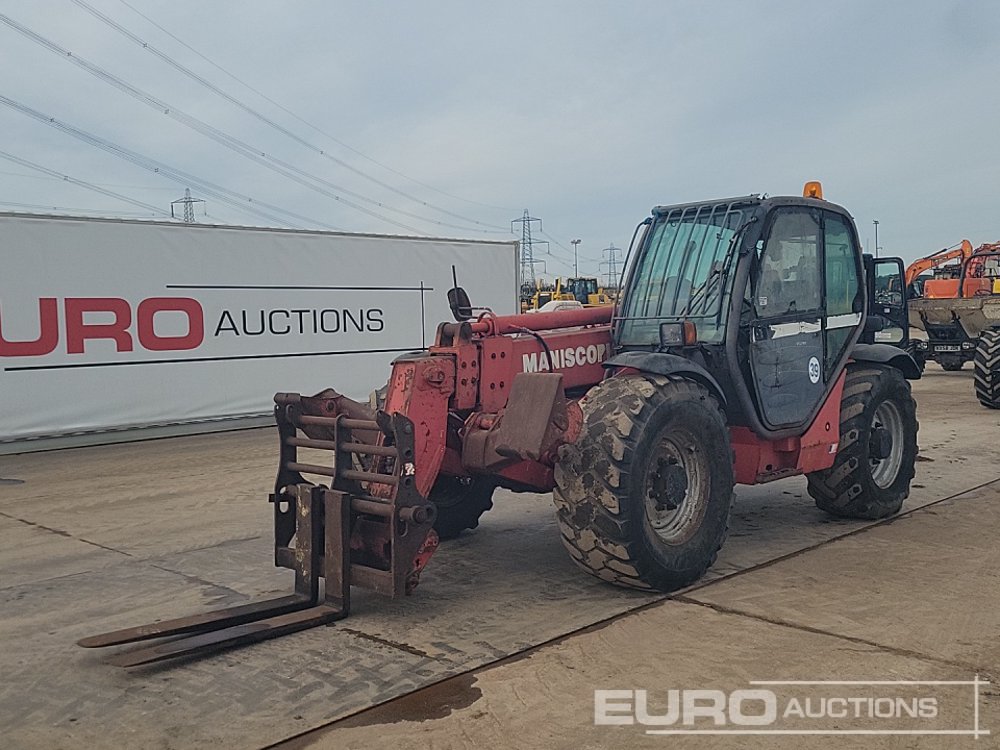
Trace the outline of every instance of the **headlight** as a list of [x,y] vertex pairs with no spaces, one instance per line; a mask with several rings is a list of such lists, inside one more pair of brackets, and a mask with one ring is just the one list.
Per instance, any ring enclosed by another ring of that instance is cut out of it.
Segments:
[[672,323],[661,323],[659,330],[660,343],[661,347],[672,347],[696,344],[697,338],[695,323],[688,321]]

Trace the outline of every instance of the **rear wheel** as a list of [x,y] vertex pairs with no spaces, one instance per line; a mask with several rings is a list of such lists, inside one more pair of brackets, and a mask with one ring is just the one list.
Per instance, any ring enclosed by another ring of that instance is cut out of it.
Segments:
[[939,357],[938,362],[943,369],[947,371],[959,371],[963,369],[965,361],[961,356],[955,355],[943,355]]
[[808,490],[819,508],[835,516],[868,519],[882,518],[897,513],[908,494],[915,467],[918,423],[909,384],[898,369],[864,363],[848,367],[841,405],[840,441],[835,463],[831,468],[808,474]]
[[734,483],[728,430],[717,401],[700,385],[684,378],[642,374],[608,379],[591,389],[581,403],[586,419],[578,441],[562,448],[556,468],[554,498],[563,542],[576,564],[588,573],[615,584],[642,589],[673,590],[694,582],[711,566],[726,536]]
[[975,375],[975,390],[978,399],[983,406],[993,409],[1000,409],[1000,330],[993,329],[982,332],[979,338],[974,361]]
[[464,530],[477,528],[481,515],[493,507],[492,497],[495,487],[494,482],[482,477],[458,477],[440,474],[428,498],[435,506],[437,512],[433,526],[440,539],[445,540],[456,538]]

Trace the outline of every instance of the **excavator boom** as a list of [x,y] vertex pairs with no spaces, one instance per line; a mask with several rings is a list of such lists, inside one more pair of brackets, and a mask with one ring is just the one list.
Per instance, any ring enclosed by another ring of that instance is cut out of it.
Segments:
[[963,239],[958,248],[944,249],[919,259],[911,264],[905,271],[905,284],[908,288],[920,274],[928,270],[939,267],[951,261],[957,261],[961,264],[974,253],[970,240]]

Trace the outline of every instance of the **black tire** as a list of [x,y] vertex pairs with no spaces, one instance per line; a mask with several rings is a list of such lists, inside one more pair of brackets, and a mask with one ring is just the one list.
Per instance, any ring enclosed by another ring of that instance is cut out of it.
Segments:
[[939,365],[946,371],[952,372],[962,370],[966,361],[961,356],[955,355],[941,355],[938,361]]
[[[482,515],[493,507],[492,496],[496,486],[494,482],[484,477],[458,477],[440,474],[429,496],[429,500],[436,506],[436,516],[433,526],[440,540],[449,540],[458,537],[464,530],[477,528]],[[369,404],[373,411],[383,409],[389,384],[370,393]],[[412,352],[409,354],[419,354],[422,352]]]
[[[898,369],[867,363],[848,366],[841,404],[840,441],[834,465],[828,469],[808,474],[808,491],[820,509],[834,516],[874,520],[896,514],[908,495],[915,468],[918,426],[915,403],[908,383]],[[883,442],[885,430],[890,433],[888,446]],[[889,455],[879,458],[879,454],[887,451]]]
[[644,374],[607,379],[590,390],[581,403],[586,418],[578,441],[561,448],[556,468],[554,497],[562,540],[574,562],[586,572],[611,583],[632,588],[671,591],[696,581],[713,564],[726,536],[733,493],[733,467],[728,430],[717,400],[702,386],[685,378]]
[[468,478],[440,475],[431,491],[429,499],[435,506],[437,512],[433,527],[442,541],[456,538],[463,530],[476,528],[482,515],[493,507],[492,496],[496,485],[490,480],[483,477]]
[[974,360],[976,396],[982,405],[991,409],[1000,409],[1000,330],[991,329],[982,332],[979,338]]

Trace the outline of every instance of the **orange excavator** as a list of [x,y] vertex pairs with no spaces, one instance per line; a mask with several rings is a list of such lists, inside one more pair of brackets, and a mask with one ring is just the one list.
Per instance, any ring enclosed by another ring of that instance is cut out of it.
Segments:
[[[912,296],[923,296],[923,284],[914,285],[920,275],[930,270],[935,270],[935,278],[957,278],[965,261],[975,252],[969,240],[963,239],[957,247],[943,249],[915,261],[905,271],[905,283],[907,291],[912,289]],[[953,261],[957,261],[952,266],[946,266]]]
[[981,244],[957,266],[949,267],[947,273],[926,280],[922,287],[922,295],[929,299],[954,299],[996,294],[1000,293],[1000,273],[997,266],[1000,255],[1000,243]]

